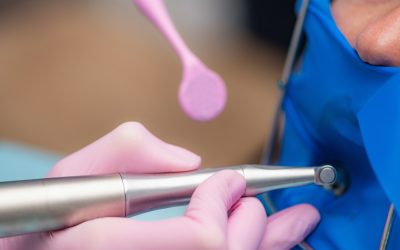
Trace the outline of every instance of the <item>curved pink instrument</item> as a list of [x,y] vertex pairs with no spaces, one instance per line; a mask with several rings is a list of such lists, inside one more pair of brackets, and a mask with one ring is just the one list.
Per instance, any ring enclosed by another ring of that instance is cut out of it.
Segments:
[[188,116],[197,121],[208,121],[219,115],[223,110],[226,102],[227,94],[226,88],[223,79],[216,73],[205,66],[187,46],[177,31],[169,16],[162,0],[133,0],[133,2],[163,34],[172,46],[180,58],[183,68],[183,75],[179,91],[179,100],[181,107]]

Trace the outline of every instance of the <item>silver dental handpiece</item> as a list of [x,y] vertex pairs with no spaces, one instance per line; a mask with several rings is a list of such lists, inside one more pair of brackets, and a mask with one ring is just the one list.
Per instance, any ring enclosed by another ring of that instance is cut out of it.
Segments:
[[208,168],[195,171],[166,174],[139,175],[119,174],[95,176],[87,176],[65,177],[18,181],[0,183],[0,237],[5,237],[29,233],[56,230],[73,226],[92,219],[103,217],[123,217],[159,208],[187,203],[196,187],[213,174],[224,169],[231,169],[243,175],[246,181],[246,187],[245,196],[254,196],[275,189],[291,187],[314,183],[320,185],[328,185],[334,183],[336,178],[336,172],[334,168],[328,165],[317,167],[298,167],[294,168],[257,165],[241,165],[221,168]]

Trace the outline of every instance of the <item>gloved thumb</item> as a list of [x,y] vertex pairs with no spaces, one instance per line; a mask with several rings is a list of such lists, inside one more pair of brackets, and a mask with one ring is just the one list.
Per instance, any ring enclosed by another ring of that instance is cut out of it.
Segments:
[[49,176],[61,176],[82,175],[120,173],[153,173],[172,172],[187,171],[196,169],[200,166],[201,158],[197,155],[183,148],[168,144],[151,134],[142,124],[135,122],[129,122],[121,125],[108,134],[80,150],[68,156],[56,164],[49,174]]

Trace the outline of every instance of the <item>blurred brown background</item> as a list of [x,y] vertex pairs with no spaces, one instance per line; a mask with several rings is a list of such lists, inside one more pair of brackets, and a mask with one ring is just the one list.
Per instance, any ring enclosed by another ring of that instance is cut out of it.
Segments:
[[157,136],[168,142],[185,147],[203,156],[203,166],[213,166],[257,162],[271,124],[277,97],[276,81],[279,77],[284,57],[284,51],[250,36],[243,26],[244,12],[243,1],[223,0],[166,0],[168,9],[179,30],[191,49],[211,68],[220,74],[226,82],[229,93],[227,107],[223,114],[214,121],[206,123],[197,123],[186,117],[178,106],[177,91],[181,76],[181,67],[177,57],[158,31],[138,12],[129,0],[39,1],[19,1],[1,5],[0,14],[0,139],[17,141],[64,153],[70,153],[91,142],[126,121],[139,121]]

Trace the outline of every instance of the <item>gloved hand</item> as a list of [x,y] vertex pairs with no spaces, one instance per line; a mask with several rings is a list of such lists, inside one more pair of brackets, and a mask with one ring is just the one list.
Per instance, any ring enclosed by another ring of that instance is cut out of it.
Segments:
[[[89,221],[67,229],[51,232],[5,238],[0,240],[0,249],[14,250],[25,249],[38,249],[42,250],[53,249],[61,250],[66,249],[114,249],[118,250],[129,249],[169,249],[173,250],[184,249],[241,249],[245,250],[260,249],[289,249],[304,238],[314,227],[319,219],[319,214],[314,208],[308,205],[301,205],[293,207],[271,216],[268,221],[261,203],[255,198],[241,198],[245,189],[245,182],[242,176],[233,171],[221,171],[208,179],[198,187],[192,197],[184,216],[155,222],[143,222],[125,218],[101,218]],[[199,167],[201,161],[200,157],[182,148],[167,144],[151,134],[140,123],[126,123],[97,141],[60,161],[49,173],[49,177],[62,176],[116,173],[155,173],[194,170]]]

